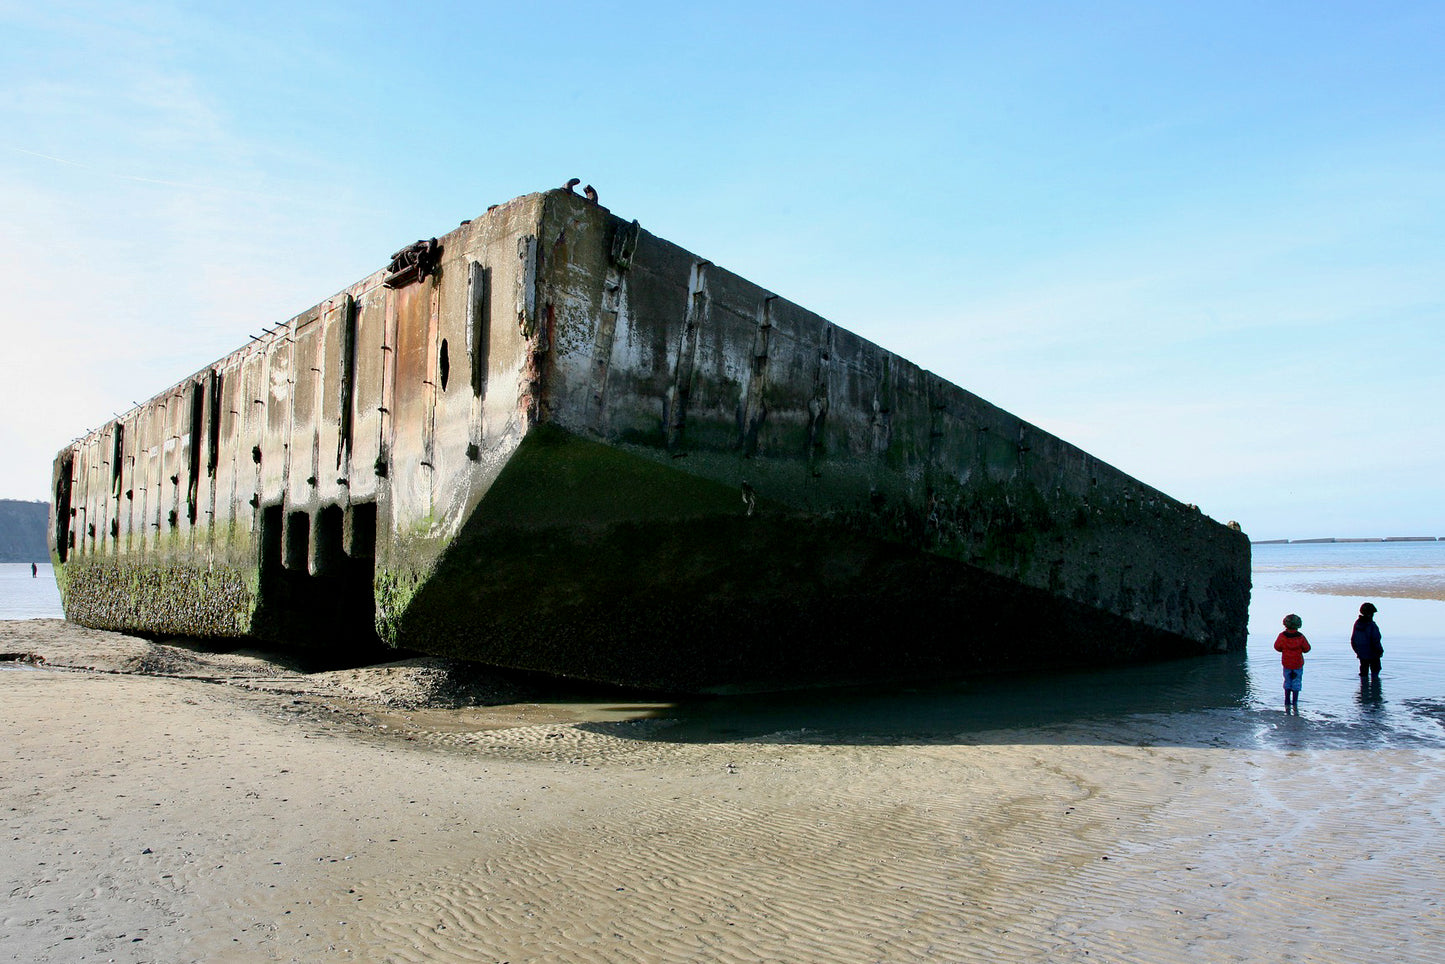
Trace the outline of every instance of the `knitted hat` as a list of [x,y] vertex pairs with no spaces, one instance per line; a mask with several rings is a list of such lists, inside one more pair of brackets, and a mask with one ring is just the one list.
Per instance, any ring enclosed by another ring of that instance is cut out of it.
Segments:
[[1360,610],[1360,614],[1373,614],[1378,611],[1376,606],[1372,603],[1366,602],[1361,605]]
[[1287,630],[1298,630],[1302,625],[1302,618],[1295,614],[1290,614],[1283,618],[1283,624]]

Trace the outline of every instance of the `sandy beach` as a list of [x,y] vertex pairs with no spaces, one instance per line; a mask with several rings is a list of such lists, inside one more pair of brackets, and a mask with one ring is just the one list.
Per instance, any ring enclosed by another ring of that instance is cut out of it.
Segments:
[[1445,576],[1435,575],[1396,579],[1385,582],[1377,579],[1305,584],[1299,588],[1304,592],[1360,598],[1375,597],[1445,601]]
[[1437,871],[1445,854],[1445,756],[1438,744],[1353,748],[1311,742],[1306,721],[1282,715],[1264,723],[1218,708],[912,738],[842,739],[806,728],[699,742],[673,738],[674,724],[633,707],[535,701],[523,683],[459,677],[439,660],[308,674],[264,654],[211,653],[79,628],[57,620],[0,622],[0,652],[38,654],[44,667],[11,662],[0,674],[0,716],[8,749],[0,776],[6,840],[0,938],[6,961],[1156,961],[1428,961],[1445,957]]

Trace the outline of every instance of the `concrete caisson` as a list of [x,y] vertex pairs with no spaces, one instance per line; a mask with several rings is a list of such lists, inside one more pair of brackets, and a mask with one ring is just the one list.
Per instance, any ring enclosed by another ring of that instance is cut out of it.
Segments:
[[391,264],[66,447],[55,460],[51,542],[67,618],[92,627],[196,636],[245,637],[342,649],[380,644],[548,673],[685,691],[768,687],[1119,662],[1244,648],[1250,551],[1246,537],[956,386],[564,189],[513,199],[443,236],[399,252]]

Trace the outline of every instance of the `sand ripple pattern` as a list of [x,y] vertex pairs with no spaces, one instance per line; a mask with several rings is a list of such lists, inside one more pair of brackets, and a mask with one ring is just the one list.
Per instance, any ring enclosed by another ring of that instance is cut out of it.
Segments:
[[[575,727],[540,727],[481,735],[470,741],[500,755],[537,756],[604,779],[595,805],[561,823],[519,834],[497,833],[409,880],[361,879],[374,915],[348,933],[356,957],[389,960],[664,962],[669,961],[1254,961],[1288,948],[1290,960],[1336,962],[1445,959],[1445,933],[1436,899],[1417,885],[1443,854],[1440,843],[1418,841],[1418,813],[1392,819],[1380,800],[1426,801],[1435,822],[1445,795],[1440,759],[1405,753],[1389,773],[1410,775],[1406,785],[1360,786],[1347,753],[1309,754],[1095,746],[838,746],[776,742],[703,746],[620,741]],[[1295,780],[1323,781],[1334,804],[1327,813],[1302,814],[1288,802]],[[1353,835],[1354,843],[1320,854],[1321,820],[1334,844]],[[1268,921],[1257,935],[1240,922]]]
[[1098,858],[1093,844],[1059,827],[1039,828],[1025,816],[1044,799],[1081,805],[1095,795],[1064,772],[1040,772],[1017,801],[998,801],[977,768],[940,751],[927,769],[952,769],[957,790],[937,799],[908,785],[905,768],[886,764],[875,748],[776,746],[670,748],[702,770],[684,779],[661,782],[648,805],[611,809],[598,818],[560,827],[454,864],[385,898],[393,919],[377,919],[375,937],[396,961],[451,959],[554,961],[788,961],[979,960],[1002,953],[1039,953],[1048,945],[1010,922],[1030,916],[1033,902],[1025,878],[1040,886]]

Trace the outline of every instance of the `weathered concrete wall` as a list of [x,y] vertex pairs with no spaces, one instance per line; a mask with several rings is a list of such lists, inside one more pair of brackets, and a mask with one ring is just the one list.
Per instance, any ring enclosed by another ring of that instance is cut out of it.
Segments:
[[514,201],[447,236],[447,261],[428,283],[386,289],[383,270],[277,327],[67,448],[57,457],[51,544],[69,619],[103,628],[227,636],[351,635],[358,620],[338,616],[356,606],[357,580],[365,597],[363,626],[371,625],[372,563],[380,558],[379,591],[384,601],[406,597],[405,583],[422,573],[520,438],[524,421],[517,404],[518,378],[528,343],[513,322],[491,330],[490,297],[497,288],[509,304],[522,281],[517,243],[538,220],[540,196]]
[[[1088,662],[1243,647],[1249,549],[1246,538],[936,376],[563,190],[515,199],[439,239],[440,260],[421,279],[386,287],[390,269],[364,279],[64,450],[56,460],[53,549],[68,617],[101,628],[354,644],[375,629],[386,643],[554,672],[686,688],[791,682],[872,674],[893,658],[901,671],[961,671],[1020,666],[1017,634],[1047,637],[1051,661]],[[1013,624],[1032,617],[1065,621],[1044,629]]]
[[[544,298],[557,309],[557,360],[551,371],[549,420],[576,433],[741,489],[745,481],[760,499],[971,566],[1213,646],[1242,646],[1249,552],[1247,539],[1082,451],[843,329],[667,242],[640,231],[633,249],[628,226],[592,206],[556,196],[543,233],[567,237],[566,251],[547,272]],[[626,269],[611,257],[614,242],[633,251]]]

